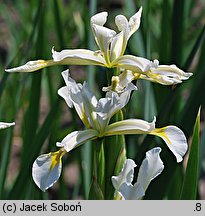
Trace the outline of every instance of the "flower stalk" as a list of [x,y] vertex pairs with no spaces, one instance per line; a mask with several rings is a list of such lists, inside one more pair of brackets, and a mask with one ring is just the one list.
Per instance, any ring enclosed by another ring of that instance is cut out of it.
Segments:
[[105,164],[104,145],[104,139],[102,138],[94,141],[93,150],[93,170],[92,181],[89,195],[89,199],[105,199]]
[[[111,183],[111,177],[114,175],[118,175],[121,170],[123,165],[126,158],[126,148],[124,135],[113,135],[115,136],[107,137],[105,139],[105,148],[106,168],[106,182],[105,195],[105,199],[113,199],[114,197],[114,189]],[[113,123],[118,121],[123,120],[123,114],[121,109],[113,118]]]

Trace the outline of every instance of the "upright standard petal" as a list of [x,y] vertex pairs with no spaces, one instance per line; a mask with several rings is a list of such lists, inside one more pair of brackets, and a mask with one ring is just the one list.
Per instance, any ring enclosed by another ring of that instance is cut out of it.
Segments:
[[129,29],[130,27],[129,37],[138,30],[138,29],[140,25],[142,11],[142,7],[140,7],[139,11],[132,16],[129,20]]
[[137,89],[131,82],[126,89],[121,94],[117,94],[116,92],[111,91],[106,93],[106,97],[100,99],[97,106],[96,111],[98,118],[98,120],[101,126],[101,135],[103,135],[106,128],[112,116],[115,114],[124,107],[128,102],[132,91]]
[[116,34],[116,32],[115,31],[110,29],[103,26],[101,26],[93,24],[92,26],[95,39],[102,53],[105,60],[106,64],[107,67],[111,67],[109,48],[110,48],[110,44],[112,40]]
[[90,140],[96,139],[98,136],[98,131],[91,129],[87,129],[83,131],[76,131],[72,132],[65,137],[61,142],[57,142],[56,144],[58,147],[62,147],[66,150],[65,151],[69,152],[73,149],[81,145]]
[[61,159],[64,153],[66,153],[62,150],[58,150],[60,151],[52,153],[42,155],[40,156],[34,161],[32,169],[32,176],[34,181],[39,188],[43,191],[44,191],[51,187],[59,178],[61,173],[62,165]]
[[109,51],[110,47],[110,44],[116,33],[115,31],[105,27],[103,25],[106,23],[108,14],[107,12],[101,12],[91,17],[91,25],[95,40],[102,53],[106,63],[106,66],[110,67],[110,55]]
[[70,108],[75,107],[76,111],[83,122],[87,128],[93,127],[96,128],[97,126],[96,117],[94,112],[96,108],[97,104],[97,100],[95,96],[88,90],[88,87],[86,83],[82,84],[78,83],[69,76],[69,74],[68,70],[62,72],[62,75],[65,81],[66,85],[66,86],[59,89],[58,92],[59,95],[64,98],[67,104]]
[[15,122],[10,123],[4,122],[0,122],[0,129],[4,129],[15,125]]
[[126,17],[122,15],[120,15],[116,16],[115,21],[115,22],[117,26],[119,31],[123,31],[123,32],[125,36],[126,40],[128,40],[131,35],[137,31],[140,25],[141,15],[142,11],[142,7],[141,7],[138,12],[133,15],[129,20],[129,23]]
[[108,14],[107,12],[101,12],[99,13],[98,13],[92,16],[90,22],[91,20],[91,25],[94,24],[102,26],[106,23]]
[[159,155],[161,151],[161,148],[157,147],[146,152],[146,157],[143,161],[140,167],[136,184],[138,184],[146,191],[151,181],[159,175],[163,171],[164,167],[163,163]]
[[122,55],[123,55],[124,51],[124,45],[126,48],[126,45],[124,41],[125,40],[124,37],[123,32],[121,32],[119,33],[113,37],[112,42],[111,40],[110,51],[110,59],[111,65],[114,60],[118,58]]
[[118,176],[112,176],[111,181],[112,179],[112,183],[114,187],[118,192],[120,188],[123,183],[127,183],[125,184],[130,185],[132,183],[134,176],[134,169],[136,166],[135,162],[134,161],[130,159],[126,159],[126,160],[121,171]]
[[61,88],[58,90],[58,94],[66,101],[67,105],[71,108],[74,106],[77,113],[80,118],[87,128],[91,127],[90,126],[90,124],[86,116],[86,115],[83,102],[81,93],[82,85],[81,86],[76,84],[74,79],[72,83],[72,79],[68,79],[70,80],[67,80],[68,85]]
[[127,44],[128,40],[134,32],[136,32],[140,25],[140,20],[141,18],[142,6],[137,13],[130,18],[129,23],[126,17],[122,15],[119,15],[115,17],[115,22],[120,32],[113,40],[111,44],[111,60],[114,60],[114,55],[116,59],[117,58],[123,55],[125,51]]
[[98,121],[100,125],[100,129],[102,135],[104,131],[104,130],[108,124],[111,118],[116,112],[120,110],[121,104],[120,105],[120,100],[119,96],[115,93],[111,93],[113,94],[105,97],[106,98],[101,98],[98,102],[96,109],[96,113]]

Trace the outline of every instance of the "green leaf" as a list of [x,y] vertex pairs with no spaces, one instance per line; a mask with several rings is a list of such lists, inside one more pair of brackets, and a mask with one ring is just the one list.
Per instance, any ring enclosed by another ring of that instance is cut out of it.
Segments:
[[[24,193],[26,193],[27,186],[29,181],[27,180],[31,180],[31,168],[34,161],[36,157],[39,153],[42,146],[49,134],[52,127],[53,119],[55,119],[57,114],[56,110],[58,110],[59,102],[59,98],[58,98],[47,116],[43,124],[39,130],[38,131],[34,139],[33,140],[34,145],[33,146],[33,153],[31,154],[27,154],[25,158],[26,162],[22,167],[20,170],[19,174],[9,194],[8,199],[23,199]],[[24,185],[24,187],[21,186]]]
[[196,121],[194,127],[193,137],[190,149],[189,157],[188,161],[185,175],[182,190],[181,195],[181,199],[185,200],[191,200],[196,199],[197,185],[198,176],[199,154],[199,142],[200,122],[200,107],[199,109]]
[[0,177],[1,175],[0,182],[0,199],[4,199],[5,193],[4,188],[6,177],[7,171],[8,173],[8,168],[10,157],[11,150],[12,146],[12,142],[13,128],[9,129],[5,143],[5,145],[3,151],[1,155],[1,158],[0,163],[1,161],[0,168]]
[[186,3],[185,0],[179,0],[181,1],[175,0],[174,3],[173,7],[172,22],[172,46],[171,44],[172,49],[171,54],[171,58],[172,62],[173,62],[179,66],[183,65],[182,64],[183,46],[183,40],[184,24],[184,12],[185,12],[184,8]]
[[[92,176],[92,162],[91,158],[92,150],[92,146],[90,142],[88,144],[83,146],[82,148],[83,148],[81,152],[81,156],[84,162],[85,164],[86,162],[86,168],[81,166],[82,176],[82,182],[84,194],[85,199],[86,198],[91,196],[91,191],[90,191],[88,195],[88,191],[92,189],[88,188],[90,187],[90,184]],[[89,87],[90,90],[95,91],[96,91],[95,86],[96,79],[95,78],[95,74],[96,74],[94,66],[88,66],[86,72],[86,79],[88,83]],[[97,1],[95,0],[91,0],[89,6],[89,13],[86,12],[84,15],[85,18],[88,14],[89,16],[88,21],[92,15],[93,16],[96,12],[97,6]],[[95,48],[95,42],[92,33],[92,31],[88,31],[87,34],[87,45],[89,49],[94,50]],[[90,23],[85,22],[85,28],[88,29],[90,28]]]
[[187,58],[185,63],[184,64],[184,68],[187,69],[189,68],[193,61],[195,56],[196,56],[197,52],[199,49],[201,45],[205,38],[205,24],[204,26],[196,40],[194,45],[193,46],[193,47]]
[[160,25],[161,29],[161,33],[159,43],[159,58],[161,63],[165,63],[169,61],[170,55],[170,43],[167,42],[170,41],[171,37],[171,28],[167,28],[167,27],[170,23],[171,19],[171,9],[170,11],[171,6],[170,1],[168,1],[164,0],[162,4],[162,16]]

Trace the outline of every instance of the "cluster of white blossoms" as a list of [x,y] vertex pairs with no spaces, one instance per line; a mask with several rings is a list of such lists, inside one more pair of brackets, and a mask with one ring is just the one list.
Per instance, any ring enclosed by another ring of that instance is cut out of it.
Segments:
[[[119,76],[113,76],[111,80],[111,85],[102,89],[106,92],[106,96],[98,100],[89,90],[86,81],[82,84],[76,82],[70,76],[68,70],[62,72],[66,85],[58,90],[58,94],[62,97],[70,108],[74,107],[78,115],[86,127],[84,130],[71,132],[60,142],[55,143],[59,149],[57,152],[53,152],[39,156],[34,162],[32,170],[33,179],[39,188],[44,191],[51,187],[59,178],[62,170],[62,156],[73,149],[87,142],[87,141],[114,135],[139,134],[155,135],[163,139],[167,146],[176,158],[177,162],[181,162],[186,152],[188,147],[186,138],[183,132],[177,127],[172,125],[161,128],[155,128],[155,116],[152,122],[148,122],[140,119],[127,119],[111,123],[109,120],[129,102],[131,92],[138,89],[132,82],[133,80],[142,79],[166,85],[171,85],[180,83],[184,80],[188,79],[192,74],[183,71],[174,65],[160,65],[158,60],[151,61],[144,58],[124,54],[128,41],[132,34],[139,29],[142,9],[141,7],[138,12],[131,17],[128,22],[126,17],[122,15],[116,16],[115,22],[119,32],[117,32],[104,26],[107,20],[108,12],[102,12],[91,17],[91,26],[94,38],[100,50],[94,51],[83,49],[68,49],[58,52],[52,49],[53,59],[49,60],[40,60],[30,61],[24,65],[14,68],[5,70],[8,72],[32,72],[49,66],[58,65],[96,65],[109,68],[118,68],[120,72]],[[132,183],[135,164],[130,158],[126,160],[122,170],[118,176],[113,176],[112,181],[113,185],[116,190],[116,196],[120,195],[122,199],[141,199],[144,195],[147,188],[150,182],[161,173],[164,167],[159,155],[161,148],[157,147],[147,152],[139,170],[137,181],[133,186]]]
[[148,134],[157,136],[163,139],[176,158],[177,162],[181,162],[187,150],[187,141],[183,132],[177,126],[168,126],[161,128],[155,128],[155,118],[151,123],[140,119],[128,119],[109,124],[111,117],[124,107],[129,102],[130,94],[136,88],[131,82],[120,96],[117,92],[107,92],[106,97],[98,100],[89,90],[86,81],[83,85],[74,81],[69,75],[68,70],[62,72],[66,85],[58,90],[58,94],[63,97],[67,104],[70,108],[74,107],[78,115],[87,129],[80,131],[74,131],[68,134],[61,142],[57,142],[57,147],[61,147],[59,151],[39,156],[34,163],[33,168],[33,179],[40,189],[44,191],[53,185],[58,179],[60,175],[62,167],[61,159],[64,154],[81,145],[90,140],[113,135],[136,134]]

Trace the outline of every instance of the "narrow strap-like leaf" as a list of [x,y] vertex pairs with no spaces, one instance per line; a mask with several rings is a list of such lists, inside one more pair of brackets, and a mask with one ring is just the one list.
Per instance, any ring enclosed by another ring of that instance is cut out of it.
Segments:
[[196,199],[197,186],[198,176],[198,168],[199,160],[198,162],[199,156],[199,140],[200,122],[200,109],[199,109],[196,121],[194,127],[194,129],[192,141],[190,149],[189,157],[188,161],[185,175],[182,189],[181,194],[181,199],[191,200]]

